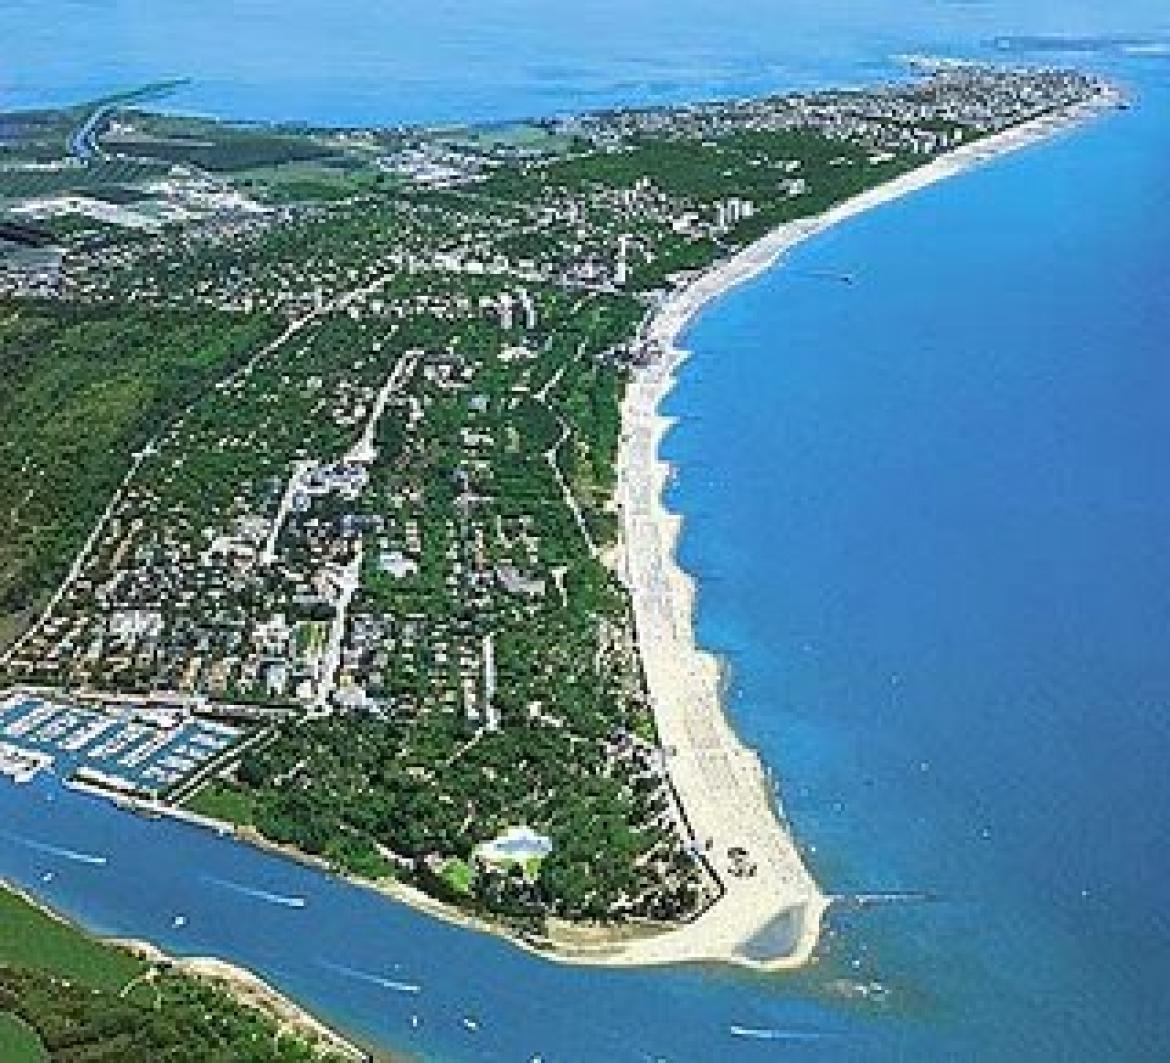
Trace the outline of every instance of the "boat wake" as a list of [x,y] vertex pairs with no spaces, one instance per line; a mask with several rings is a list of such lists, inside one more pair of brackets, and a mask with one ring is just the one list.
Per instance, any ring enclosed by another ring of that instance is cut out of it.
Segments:
[[104,866],[109,862],[106,856],[90,854],[41,842],[3,831],[0,836],[15,843],[37,852],[47,855],[54,856],[77,863],[93,866]]
[[772,1028],[757,1028],[732,1024],[729,1028],[729,1032],[734,1036],[757,1040],[785,1042],[811,1042],[823,1039],[827,1036],[824,1032],[788,1030]]
[[223,888],[268,903],[285,907],[300,909],[306,907],[307,901],[304,897],[282,895],[228,880],[210,876],[204,876],[206,881]]
[[382,976],[348,967],[324,960],[319,960],[318,964],[326,969],[346,977],[378,986],[385,989],[400,993],[418,994],[422,988],[417,984],[393,980]]
[[838,902],[847,907],[864,908],[884,905],[928,903],[937,899],[931,892],[918,890],[905,890],[901,891],[870,892],[845,895],[837,898]]

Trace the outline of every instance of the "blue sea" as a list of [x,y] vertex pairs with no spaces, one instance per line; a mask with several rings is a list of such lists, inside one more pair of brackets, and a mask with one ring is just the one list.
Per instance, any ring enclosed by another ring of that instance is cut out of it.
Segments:
[[513,117],[616,103],[663,102],[891,77],[907,52],[1077,64],[1110,73],[1134,93],[1134,108],[851,221],[804,245],[781,267],[707,308],[685,337],[694,353],[666,407],[680,420],[663,445],[677,471],[668,502],[687,517],[680,556],[699,581],[699,639],[729,663],[729,712],[781,781],[784,803],[825,887],[836,894],[910,892],[918,901],[835,911],[823,959],[804,975],[766,977],[710,968],[615,973],[557,967],[493,939],[445,926],[327,877],[182,825],[141,820],[43,782],[24,789],[0,785],[0,872],[97,930],[149,939],[174,952],[219,955],[252,968],[365,1042],[443,1060],[949,1060],[1094,1061],[1170,1059],[1170,771],[1170,11],[1163,0],[764,2],[608,0],[565,7],[526,0],[418,4],[249,0],[154,4],[131,0],[9,0],[0,9],[0,108],[61,103],[172,75],[193,78],[169,105],[242,118],[381,124]]

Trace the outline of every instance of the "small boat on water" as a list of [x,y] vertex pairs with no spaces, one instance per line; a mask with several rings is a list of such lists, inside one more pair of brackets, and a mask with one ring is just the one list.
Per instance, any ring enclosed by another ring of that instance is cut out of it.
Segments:
[[176,915],[172,921],[172,926],[177,929],[186,926],[188,921],[186,917],[182,915]]
[[470,1016],[464,1016],[462,1020],[462,1024],[469,1032],[477,1032],[479,1028],[479,1022]]

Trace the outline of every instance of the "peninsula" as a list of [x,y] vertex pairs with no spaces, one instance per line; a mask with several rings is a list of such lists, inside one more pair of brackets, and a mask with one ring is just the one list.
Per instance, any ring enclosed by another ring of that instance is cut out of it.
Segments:
[[165,1058],[200,1059],[246,1059],[272,1063],[350,1063],[371,1058],[253,976],[211,960],[174,960],[148,945],[131,942],[104,942],[93,939],[0,880],[0,1055],[7,1061],[65,1058],[115,1059],[129,1063],[148,1063]]
[[[679,520],[664,510],[660,404],[683,357],[679,334],[699,308],[823,228],[1118,105],[1111,87],[1079,72],[945,65],[900,85],[668,108],[636,109],[469,129],[295,130],[164,116],[120,104],[9,116],[0,153],[0,361],[5,377],[0,472],[14,503],[0,516],[1,770],[22,780],[47,769],[141,811],[185,816],[320,863],[441,915],[489,927],[565,962],[635,964],[717,961],[774,969],[809,961],[827,904],[783,818],[772,780],[723,715],[717,663],[694,645],[692,582],[673,560]],[[67,155],[81,128],[86,157]]]

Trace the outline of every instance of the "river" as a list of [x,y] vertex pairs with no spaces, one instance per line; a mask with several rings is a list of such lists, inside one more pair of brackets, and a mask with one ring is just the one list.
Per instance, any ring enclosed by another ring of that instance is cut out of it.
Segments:
[[[218,955],[251,968],[361,1040],[439,1059],[770,1059],[786,1052],[817,1060],[1156,1060],[1170,1056],[1170,1023],[1162,1008],[1170,935],[1163,906],[1170,753],[1170,493],[1166,477],[1170,250],[1170,63],[1157,52],[1170,23],[1163,3],[897,3],[825,4],[593,3],[554,13],[530,0],[489,5],[233,2],[144,7],[129,0],[17,3],[0,10],[0,106],[74,100],[172,76],[191,76],[171,105],[237,116],[353,122],[497,118],[617,102],[663,101],[885,77],[907,51],[1080,62],[1116,75],[1135,90],[1135,109],[852,221],[804,245],[788,264],[707,308],[686,337],[695,352],[667,405],[681,420],[664,446],[680,471],[669,501],[687,516],[681,558],[698,575],[700,640],[730,662],[734,722],[781,778],[786,806],[829,891],[921,891],[931,900],[835,914],[826,958],[806,975],[766,977],[715,969],[615,972],[561,968],[488,937],[445,926],[357,888],[184,825],[138,819],[43,781],[28,789],[0,785],[0,871],[95,930],[149,939],[174,952]],[[998,35],[1080,34],[1061,53],[1048,38],[995,46]],[[846,998],[841,987],[877,983],[882,990]]]

